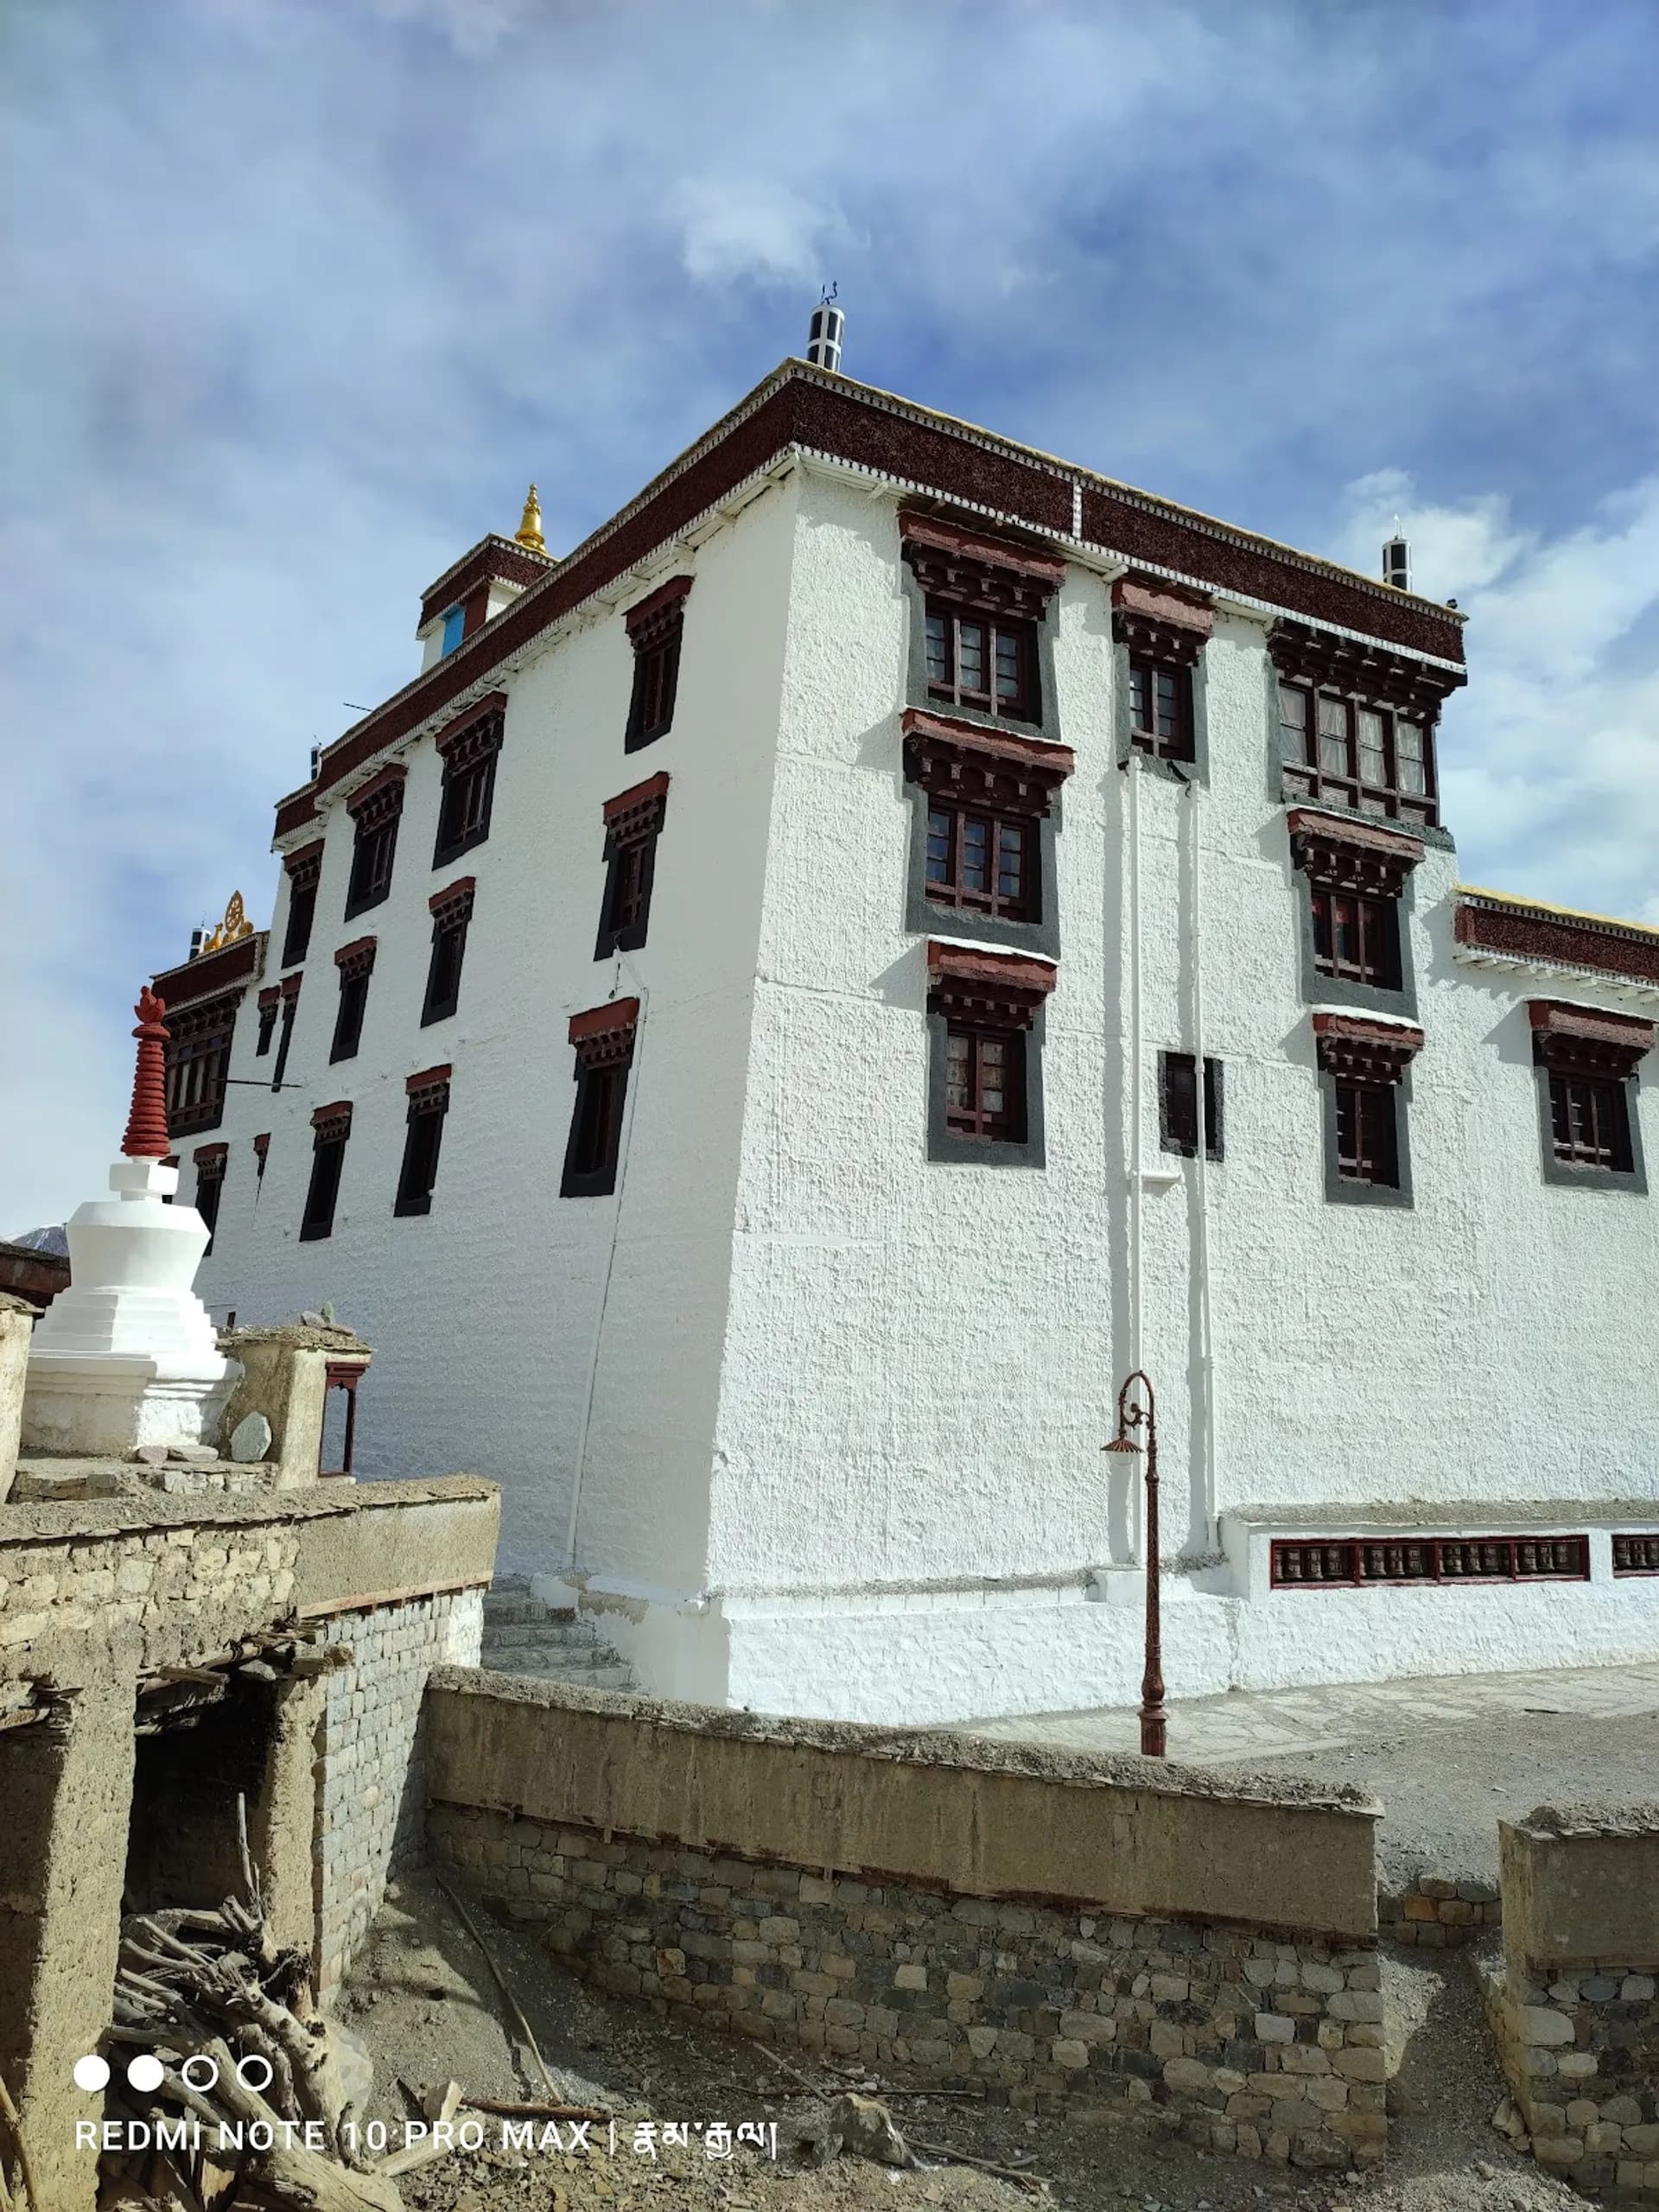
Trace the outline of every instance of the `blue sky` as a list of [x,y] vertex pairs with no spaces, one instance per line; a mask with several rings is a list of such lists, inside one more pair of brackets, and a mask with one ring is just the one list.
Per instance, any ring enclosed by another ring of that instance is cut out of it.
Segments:
[[1648,4],[1572,10],[1526,0],[1231,0],[1229,5],[737,0],[12,0],[0,20],[0,317],[7,583],[0,604],[9,795],[0,1108],[0,1236],[55,1218],[98,1190],[124,1114],[135,988],[239,887],[261,922],[271,901],[270,802],[304,777],[308,753],[411,674],[418,591],[486,529],[511,530],[533,475],[555,549],[573,544],[801,340],[821,277],[841,283],[850,372],[1369,570],[1395,508],[1408,519],[1418,588],[1468,608],[1472,681],[1445,725],[1447,809],[1466,879],[1659,922],[1659,453],[1651,394],[1659,344],[1659,15]]

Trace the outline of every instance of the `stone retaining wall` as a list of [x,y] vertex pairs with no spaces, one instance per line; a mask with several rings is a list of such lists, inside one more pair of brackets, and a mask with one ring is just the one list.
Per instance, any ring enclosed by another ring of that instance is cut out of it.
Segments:
[[1093,1760],[941,1733],[783,1720],[482,1674],[435,1675],[429,1696],[431,1847],[584,1977],[667,2015],[765,2041],[848,2056],[913,2084],[973,2084],[1029,2111],[1065,2110],[1257,2158],[1334,2170],[1374,2163],[1387,2145],[1371,1803],[1358,1795],[1124,1759]]
[[1377,1901],[1378,1930],[1383,1940],[1411,1947],[1439,1948],[1465,1946],[1502,1922],[1502,1906],[1497,1885],[1424,1870],[1414,1876],[1408,1887],[1397,1891],[1379,1888]]
[[351,1663],[329,1675],[317,1746],[321,1776],[315,1844],[318,1906],[317,1959],[320,1987],[326,1993],[341,1980],[383,1897],[387,1877],[421,1855],[427,1793],[423,1699],[429,1675],[435,1664],[474,1665],[478,1660],[482,1632],[482,1589],[475,1588],[330,1618],[329,1641],[351,1650]]
[[1148,1918],[1116,1918],[927,1893],[911,1885],[817,1875],[720,1854],[439,1803],[429,1815],[432,1847],[586,1979],[687,2022],[848,2056],[920,2082],[975,2085],[1027,2111],[1088,2110],[1100,2119],[1180,2133],[1207,2148],[1317,2168],[1362,2166],[1382,2156],[1387,2137],[1379,1966],[1375,1950]]
[[1492,1945],[1477,1961],[1479,1979],[1522,2128],[1538,2164],[1584,2190],[1634,2202],[1659,2202],[1659,1807],[1535,1811],[1522,1823],[1500,1823],[1505,1925],[1503,1950]]

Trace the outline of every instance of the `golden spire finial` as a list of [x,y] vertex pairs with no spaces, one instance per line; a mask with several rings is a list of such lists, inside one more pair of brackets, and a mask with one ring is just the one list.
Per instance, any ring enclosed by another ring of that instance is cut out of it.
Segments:
[[536,485],[532,482],[530,486],[518,528],[515,535],[516,542],[539,554],[546,555],[547,550],[542,530],[542,517]]

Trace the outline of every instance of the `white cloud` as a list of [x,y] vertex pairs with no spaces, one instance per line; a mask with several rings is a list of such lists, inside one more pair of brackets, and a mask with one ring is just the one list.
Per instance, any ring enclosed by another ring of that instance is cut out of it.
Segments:
[[792,282],[804,288],[824,280],[833,255],[833,240],[842,228],[836,213],[768,178],[753,176],[744,179],[710,177],[685,181],[677,198],[683,232],[683,258],[687,273],[699,283],[728,283],[748,276],[775,284]]

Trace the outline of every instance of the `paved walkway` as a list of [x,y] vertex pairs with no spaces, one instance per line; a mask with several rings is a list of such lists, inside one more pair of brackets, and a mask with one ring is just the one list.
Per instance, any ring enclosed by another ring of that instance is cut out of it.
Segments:
[[[1459,1675],[1254,1693],[1237,1692],[1169,1703],[1168,1756],[1211,1765],[1337,1750],[1408,1727],[1460,1728],[1541,1715],[1583,1715],[1599,1721],[1659,1711],[1659,1661],[1624,1668]],[[983,1719],[961,1724],[965,1731],[999,1740],[1027,1742],[1079,1751],[1138,1751],[1138,1715],[1133,1708],[1106,1708]]]

